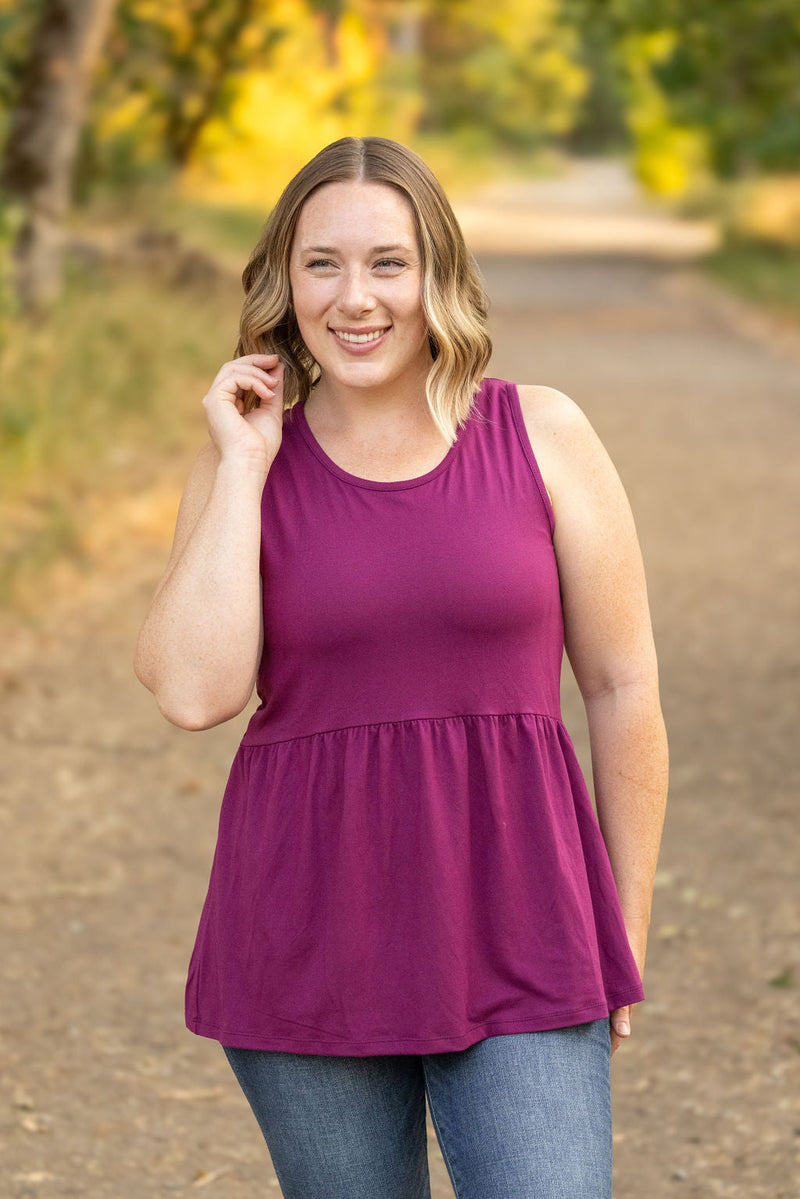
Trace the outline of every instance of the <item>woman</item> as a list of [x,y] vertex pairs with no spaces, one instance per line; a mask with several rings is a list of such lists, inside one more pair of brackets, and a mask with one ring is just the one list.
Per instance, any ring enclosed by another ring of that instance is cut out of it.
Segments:
[[[643,569],[630,509],[613,465],[578,407],[560,391],[483,377],[491,351],[481,279],[445,195],[424,162],[408,148],[381,138],[343,139],[325,148],[288,183],[247,266],[239,345],[203,399],[211,440],[198,456],[181,501],[172,553],[140,634],[134,668],[167,719],[185,729],[207,729],[241,713],[257,684],[259,699],[230,769],[210,882],[186,982],[187,1027],[221,1042],[265,1137],[284,1195],[306,1199],[418,1199],[429,1194],[425,1102],[459,1199],[600,1199],[611,1194],[610,1056],[629,1033],[630,1008],[644,997],[641,979],[666,790],[666,747]],[[597,818],[560,714],[559,677],[565,643],[588,712]]]

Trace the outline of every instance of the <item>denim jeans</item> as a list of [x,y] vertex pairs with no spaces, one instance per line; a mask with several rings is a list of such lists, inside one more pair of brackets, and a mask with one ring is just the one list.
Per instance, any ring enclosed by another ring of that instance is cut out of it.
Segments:
[[464,1050],[417,1055],[332,1056],[223,1047],[262,1131],[285,1199],[431,1199],[426,1132],[426,1101],[456,1199],[612,1199],[612,1125],[610,1075],[610,1022],[608,1016],[589,1022],[551,1030],[489,1036]]

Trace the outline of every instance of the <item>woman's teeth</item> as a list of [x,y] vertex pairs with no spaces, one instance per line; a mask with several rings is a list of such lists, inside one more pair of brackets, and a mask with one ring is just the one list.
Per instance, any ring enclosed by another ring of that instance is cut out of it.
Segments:
[[372,333],[360,334],[347,333],[335,330],[336,336],[346,341],[356,343],[364,343],[376,340],[382,336],[387,330],[383,329]]

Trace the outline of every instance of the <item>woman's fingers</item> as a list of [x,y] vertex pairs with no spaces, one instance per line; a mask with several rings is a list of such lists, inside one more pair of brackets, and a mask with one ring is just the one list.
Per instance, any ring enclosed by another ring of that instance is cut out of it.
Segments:
[[219,399],[237,399],[237,390],[245,391],[251,389],[263,394],[263,388],[276,389],[280,381],[279,373],[271,374],[257,368],[245,365],[231,364],[232,369],[228,371],[222,370],[209,394]]
[[253,354],[241,357],[225,364],[222,369],[234,368],[240,371],[252,372],[256,377],[267,379],[271,384],[278,384],[282,366],[278,354]]
[[[222,454],[240,453],[250,459],[253,455],[271,460],[278,451],[282,439],[283,385],[284,365],[277,355],[253,354],[227,362],[222,365],[203,401],[208,421],[210,434]],[[248,414],[244,415],[244,396],[250,390],[259,398],[259,404]]]
[[616,1009],[610,1013],[612,1053],[613,1054],[623,1040],[630,1036],[630,1022],[631,1004],[623,1007]]

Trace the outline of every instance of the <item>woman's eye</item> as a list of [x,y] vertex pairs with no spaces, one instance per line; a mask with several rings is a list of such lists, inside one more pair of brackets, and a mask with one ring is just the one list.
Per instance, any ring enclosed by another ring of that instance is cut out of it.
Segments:
[[[386,259],[378,260],[375,264],[376,267],[382,269],[400,269],[404,267],[405,263],[399,260],[391,259]],[[329,268],[335,265],[331,260],[318,258],[310,261],[306,264],[308,268]]]

